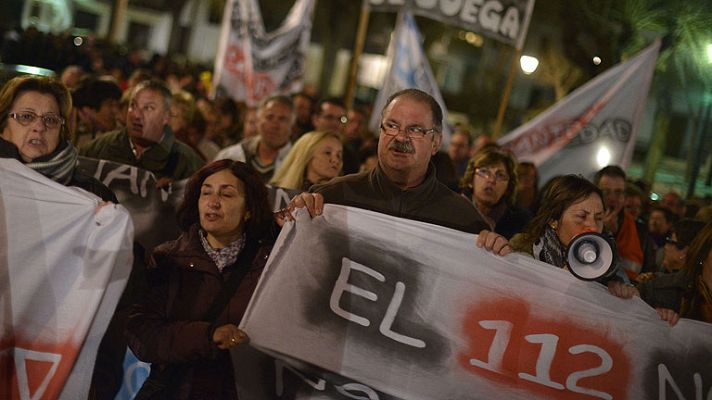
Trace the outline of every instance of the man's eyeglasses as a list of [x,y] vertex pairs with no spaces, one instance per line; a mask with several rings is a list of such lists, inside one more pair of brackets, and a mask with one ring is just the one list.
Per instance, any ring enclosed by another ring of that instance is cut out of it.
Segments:
[[42,115],[38,115],[33,112],[13,112],[9,113],[9,117],[14,119],[21,125],[26,126],[31,124],[35,122],[37,118],[41,118],[44,124],[47,128],[52,129],[56,128],[64,124],[64,119],[60,116],[49,114]]
[[493,179],[497,182],[506,182],[510,179],[509,175],[501,171],[493,172],[486,168],[476,168],[474,173],[480,177],[488,180]]
[[665,239],[665,243],[668,244],[673,245],[679,250],[683,250],[685,246],[685,245],[680,244],[677,240],[672,239],[672,237],[671,236],[667,236]]
[[383,132],[387,135],[392,136],[396,136],[402,131],[404,131],[405,135],[410,138],[415,140],[422,139],[428,134],[434,132],[438,131],[434,128],[429,129],[416,125],[407,126],[404,128],[397,124],[392,122],[385,122],[380,125]]

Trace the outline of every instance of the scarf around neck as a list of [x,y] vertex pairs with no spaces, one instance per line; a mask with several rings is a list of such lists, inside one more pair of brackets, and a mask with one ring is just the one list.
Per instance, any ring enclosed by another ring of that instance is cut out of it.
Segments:
[[542,236],[534,242],[533,249],[533,254],[535,258],[539,260],[560,268],[564,268],[567,264],[566,257],[566,250],[560,241],[557,234],[551,227],[547,225]]
[[61,140],[56,149],[50,154],[36,158],[32,161],[25,164],[28,167],[57,182],[66,185],[70,182],[77,163],[78,155],[76,148],[72,144],[65,140]]

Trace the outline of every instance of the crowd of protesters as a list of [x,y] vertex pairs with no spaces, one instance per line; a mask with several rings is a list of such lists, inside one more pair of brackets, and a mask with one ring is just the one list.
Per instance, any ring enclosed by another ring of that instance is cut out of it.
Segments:
[[[4,34],[2,62],[40,66],[62,71],[58,78],[19,77],[5,83],[0,92],[0,149],[4,158],[13,158],[64,184],[86,188],[106,201],[117,202],[109,190],[98,182],[75,171],[77,155],[134,165],[155,173],[160,185],[188,178],[184,202],[177,214],[184,232],[178,240],[159,246],[148,258],[152,275],[148,293],[135,300],[127,325],[128,341],[138,356],[157,365],[149,382],[159,392],[167,379],[182,383],[174,389],[186,396],[199,393],[234,399],[234,386],[225,349],[239,345],[247,336],[237,326],[263,265],[271,244],[289,210],[273,219],[268,213],[264,184],[306,192],[295,197],[290,207],[305,207],[318,216],[322,202],[350,205],[481,234],[480,245],[500,255],[515,250],[560,268],[567,268],[566,247],[577,234],[591,231],[608,235],[617,250],[619,274],[603,282],[616,297],[642,296],[672,326],[683,316],[712,323],[712,210],[701,198],[684,200],[672,191],[657,202],[649,201],[649,186],[629,180],[622,168],[608,165],[591,180],[569,174],[539,183],[535,164],[520,161],[483,135],[475,137],[462,127],[455,127],[447,151],[439,151],[442,140],[442,112],[429,95],[418,91],[398,92],[381,111],[380,132],[369,132],[366,125],[371,112],[364,104],[349,110],[340,99],[320,98],[314,93],[274,94],[254,109],[225,97],[208,98],[210,81],[198,68],[181,67],[162,56],[144,62],[139,52],[117,52],[116,47],[94,43],[78,46],[67,37],[46,35],[31,29]],[[181,292],[182,278],[170,272],[187,257],[212,279],[198,294]],[[214,299],[239,264],[247,264],[249,274],[227,301],[229,312],[223,314]],[[199,367],[189,372],[168,367],[188,360]],[[177,319],[193,321],[179,327],[162,324]],[[169,338],[180,344],[172,348],[157,344]],[[102,398],[109,395],[95,386],[93,396]],[[186,305],[199,297],[200,307]],[[202,321],[210,313],[213,324]],[[253,251],[247,261],[239,256]]]

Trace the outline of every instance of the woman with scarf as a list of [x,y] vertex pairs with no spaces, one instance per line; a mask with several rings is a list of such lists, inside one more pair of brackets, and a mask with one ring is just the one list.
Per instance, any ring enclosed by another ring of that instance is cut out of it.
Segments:
[[151,364],[150,375],[135,399],[236,399],[235,373],[243,374],[247,371],[234,370],[229,351],[247,340],[247,334],[238,328],[265,265],[278,229],[274,221],[265,186],[256,170],[245,163],[224,159],[206,165],[191,176],[185,188],[184,199],[178,210],[178,221],[183,232],[178,239],[157,246],[150,255],[147,267],[151,289],[132,307],[126,331],[129,345],[138,358]]
[[50,78],[31,76],[21,76],[8,81],[0,91],[0,157],[17,159],[28,167],[57,182],[70,186],[75,186],[91,192],[105,201],[117,202],[115,195],[109,189],[96,179],[77,170],[77,151],[67,139],[68,135],[66,122],[72,106],[71,97],[66,87],[58,81]]
[[[510,246],[516,251],[530,255],[536,259],[560,268],[568,268],[566,257],[566,249],[573,238],[582,233],[587,232],[601,233],[603,229],[603,218],[605,210],[600,189],[583,177],[575,175],[567,175],[554,178],[543,195],[540,208],[523,233],[514,236],[510,242]],[[618,297],[629,298],[635,294],[635,288],[624,283],[621,274],[600,282],[607,285],[610,292]]]

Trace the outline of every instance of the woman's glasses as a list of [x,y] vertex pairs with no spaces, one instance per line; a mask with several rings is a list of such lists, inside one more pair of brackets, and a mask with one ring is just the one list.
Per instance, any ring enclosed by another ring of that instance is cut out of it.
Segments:
[[56,115],[50,114],[38,115],[33,112],[13,112],[8,115],[14,119],[20,124],[24,126],[30,125],[35,122],[37,118],[41,118],[45,126],[49,129],[53,129],[63,125],[65,121],[62,117]]

